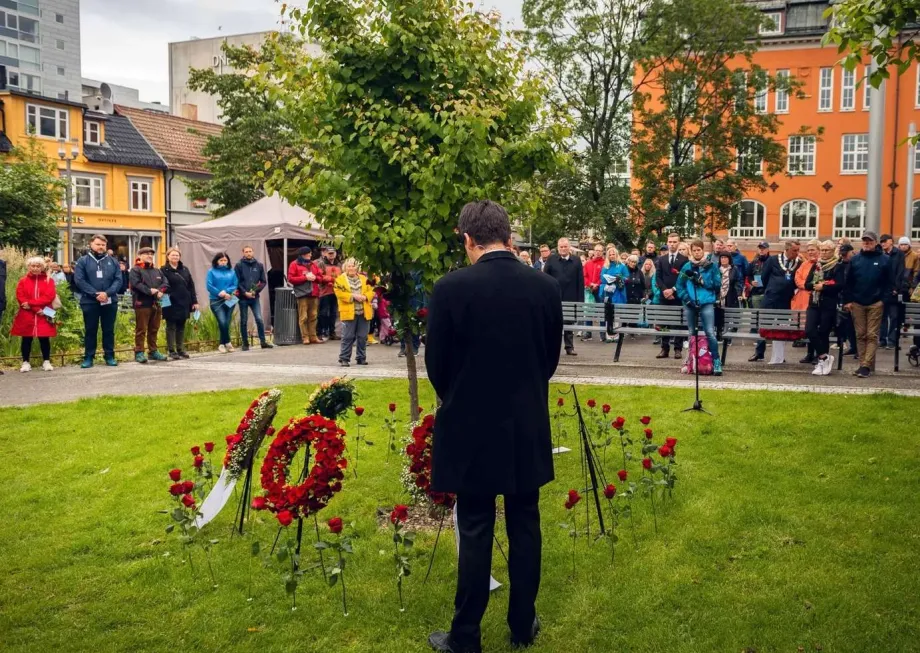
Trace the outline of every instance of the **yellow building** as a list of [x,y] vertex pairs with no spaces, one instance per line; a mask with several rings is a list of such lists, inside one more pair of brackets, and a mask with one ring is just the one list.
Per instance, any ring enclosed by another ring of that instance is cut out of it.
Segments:
[[14,146],[22,144],[33,133],[51,159],[57,162],[60,176],[67,177],[65,158],[71,158],[73,237],[72,250],[67,240],[67,220],[60,224],[61,236],[57,260],[64,262],[77,259],[86,249],[93,234],[103,234],[116,257],[132,263],[140,247],[152,247],[158,251],[157,259],[162,263],[166,242],[165,175],[166,165],[126,117],[90,112],[84,105],[16,91],[0,90],[0,138],[4,135]]

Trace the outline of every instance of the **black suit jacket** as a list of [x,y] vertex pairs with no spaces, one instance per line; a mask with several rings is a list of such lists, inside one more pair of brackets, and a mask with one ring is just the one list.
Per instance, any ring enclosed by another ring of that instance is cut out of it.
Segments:
[[515,494],[534,490],[554,479],[548,400],[548,383],[558,366],[563,326],[559,284],[551,277],[520,264],[510,252],[487,253],[474,265],[448,274],[435,285],[429,304],[425,360],[429,379],[443,403],[434,426],[432,488],[437,491],[484,495]]
[[564,260],[557,254],[552,254],[545,264],[543,271],[557,281],[561,290],[562,301],[573,302],[584,302],[584,275],[583,268],[580,258],[574,254],[570,255],[568,261]]
[[0,260],[0,314],[3,313],[6,306],[6,295],[7,265],[4,260]]
[[[658,257],[655,265],[656,271],[656,284],[659,290],[663,292],[666,289],[674,289],[679,276],[679,272],[688,261],[688,258],[678,253],[676,256],[673,266],[670,262],[670,253]],[[662,293],[661,300],[662,304],[677,305],[682,304],[676,294],[669,301]]]
[[766,261],[761,271],[761,279],[764,290],[762,308],[767,309],[790,309],[796,289],[795,280],[795,274],[801,264],[801,260],[797,259],[789,271],[788,278],[779,261],[779,255],[773,255]]

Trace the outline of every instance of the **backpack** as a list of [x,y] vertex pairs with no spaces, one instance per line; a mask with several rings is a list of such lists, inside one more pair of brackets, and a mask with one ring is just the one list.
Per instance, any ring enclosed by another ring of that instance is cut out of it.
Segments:
[[699,351],[698,359],[699,363],[699,373],[704,376],[713,374],[713,360],[710,350],[707,336],[696,336],[688,338],[688,355],[680,370],[682,374],[694,374],[697,361],[697,351]]

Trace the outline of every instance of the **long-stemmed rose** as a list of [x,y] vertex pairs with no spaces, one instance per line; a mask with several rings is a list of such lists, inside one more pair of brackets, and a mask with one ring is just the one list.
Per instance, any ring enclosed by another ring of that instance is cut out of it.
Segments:
[[[408,507],[400,504],[395,506],[390,515],[390,521],[393,529],[394,555],[400,612],[404,612],[405,608],[402,591],[404,578],[410,575],[411,567],[407,552],[414,544],[414,535],[404,529],[403,524],[408,518]],[[402,545],[403,552],[399,551]]]
[[363,423],[361,418],[366,410],[361,406],[357,406],[353,409],[357,419],[357,434],[355,437],[355,455],[352,467],[355,478],[357,478],[358,474],[357,470],[359,455],[359,448],[362,441],[369,446],[375,444],[371,441],[367,440],[363,433]]
[[396,441],[397,419],[395,415],[397,407],[397,403],[390,403],[388,407],[389,414],[385,419],[385,423],[388,433],[388,442],[385,465],[388,465],[389,459],[390,452],[396,452]]
[[578,536],[577,525],[577,513],[573,508],[580,502],[582,498],[579,492],[575,489],[570,489],[563,507],[570,513],[570,520],[568,524],[561,525],[569,530],[569,535],[572,539],[572,551],[573,573],[573,578],[577,575],[576,558],[576,540]]
[[618,541],[618,537],[616,533],[616,528],[618,524],[617,511],[613,504],[613,500],[616,496],[617,490],[614,484],[609,484],[603,489],[603,494],[607,502],[611,518],[611,526],[607,535],[609,539],[611,547],[611,559],[612,565],[615,561],[615,548]]
[[561,441],[567,437],[565,417],[567,416],[565,412],[565,402],[563,397],[558,397],[556,405],[556,409],[553,415],[553,429],[556,441],[556,449],[559,450]]
[[216,589],[217,584],[210,558],[211,547],[219,542],[215,540],[203,540],[199,536],[201,531],[196,525],[196,520],[199,516],[197,499],[195,495],[204,496],[203,483],[180,479],[183,473],[177,468],[169,471],[168,475],[171,482],[168,491],[176,505],[171,511],[161,511],[165,514],[169,514],[174,523],[168,524],[165,529],[167,534],[172,533],[178,524],[181,533],[180,540],[186,548],[187,558],[191,572],[195,573],[191,551],[191,547],[196,544],[200,546],[205,554],[207,564],[212,583]]
[[338,558],[338,566],[331,568],[327,583],[332,587],[341,580],[343,611],[344,616],[348,616],[344,570],[345,570],[345,554],[353,554],[353,549],[351,537],[347,535],[342,535],[344,525],[341,517],[333,517],[326,522],[330,533],[337,537],[332,541],[319,540],[314,546],[321,551],[325,549],[331,549],[337,552]]
[[665,486],[667,489],[669,499],[673,500],[673,489],[677,478],[674,470],[677,440],[672,437],[665,438],[665,444],[657,450],[659,455],[667,460],[667,466],[661,468],[664,476]]
[[612,428],[619,434],[622,453],[622,469],[626,469],[628,460],[632,458],[632,454],[627,450],[633,443],[628,430],[625,427],[625,418],[619,415],[611,424]]

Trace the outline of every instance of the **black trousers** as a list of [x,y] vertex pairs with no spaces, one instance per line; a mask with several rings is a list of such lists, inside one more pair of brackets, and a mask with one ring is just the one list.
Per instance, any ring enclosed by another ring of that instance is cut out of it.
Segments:
[[113,359],[115,355],[115,330],[118,309],[117,298],[113,297],[111,303],[103,306],[97,302],[93,304],[81,304],[85,328],[84,358],[91,361],[95,356],[97,348],[99,328],[101,324],[103,352],[106,359]]
[[[481,638],[480,623],[488,603],[495,520],[495,496],[462,495],[458,495],[457,518],[460,546],[455,611],[451,631],[451,639],[460,647],[479,646]],[[509,540],[508,566],[510,581],[509,606],[507,620],[512,633],[521,639],[529,638],[536,614],[535,603],[540,584],[542,543],[540,525],[539,490],[517,495],[505,495],[504,500],[507,536]]]
[[[34,337],[23,337],[21,341],[21,350],[22,360],[29,363]],[[51,348],[49,337],[38,337],[42,358],[43,361],[49,361]]]
[[806,317],[806,331],[809,342],[809,352],[817,356],[826,356],[830,349],[830,334],[837,321],[837,311],[836,306],[820,306],[810,305],[807,310]]
[[564,347],[565,351],[574,351],[574,330],[567,330],[570,329],[574,329],[574,322],[568,321],[564,321],[564,334],[563,332]]

